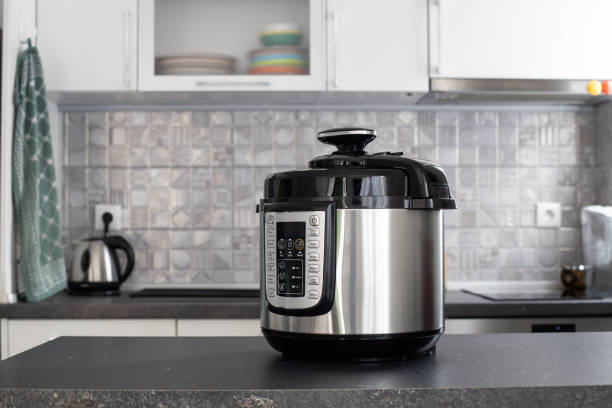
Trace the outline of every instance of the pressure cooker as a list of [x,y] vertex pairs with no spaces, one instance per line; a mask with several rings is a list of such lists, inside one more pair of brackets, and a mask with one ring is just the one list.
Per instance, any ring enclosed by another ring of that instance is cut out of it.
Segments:
[[268,175],[264,184],[264,195],[259,204],[261,265],[261,325],[263,334],[271,346],[289,357],[354,359],[361,360],[395,358],[434,351],[436,343],[444,330],[443,294],[444,254],[443,210],[457,208],[451,196],[446,176],[441,167],[429,161],[403,157],[402,152],[383,152],[368,154],[364,149],[376,136],[375,130],[364,128],[337,128],[318,132],[318,141],[336,146],[338,151],[311,159],[308,169],[282,172]]

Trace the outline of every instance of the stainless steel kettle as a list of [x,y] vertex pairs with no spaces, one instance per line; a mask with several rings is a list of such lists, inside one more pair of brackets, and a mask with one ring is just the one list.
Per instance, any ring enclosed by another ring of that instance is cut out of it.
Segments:
[[[74,247],[72,263],[68,279],[69,289],[75,291],[117,291],[121,283],[129,277],[133,269],[135,261],[134,250],[127,240],[120,236],[106,236],[97,238],[89,238],[81,241]],[[120,265],[117,254],[117,249],[126,253],[127,261],[124,269],[120,273]]]

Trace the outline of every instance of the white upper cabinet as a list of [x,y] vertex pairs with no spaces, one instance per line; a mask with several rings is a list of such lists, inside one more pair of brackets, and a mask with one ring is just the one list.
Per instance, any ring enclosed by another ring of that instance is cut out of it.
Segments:
[[328,62],[328,89],[344,91],[428,91],[427,32],[427,0],[328,0],[327,50]]
[[137,17],[138,5],[136,0],[38,0],[38,46],[40,51],[48,91],[121,91],[137,89]]
[[323,0],[140,0],[139,33],[139,90],[146,91],[317,91],[324,89],[324,73],[325,5]]
[[612,78],[612,53],[607,50],[607,39],[611,37],[609,25],[605,23],[606,17],[612,14],[612,1],[606,0],[430,0],[429,20],[430,38],[430,72],[432,77],[461,78],[571,79],[603,79]]

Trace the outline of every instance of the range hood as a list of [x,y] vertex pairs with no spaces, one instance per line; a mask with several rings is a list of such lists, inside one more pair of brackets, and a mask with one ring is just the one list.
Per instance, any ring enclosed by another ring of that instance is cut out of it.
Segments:
[[430,92],[421,98],[417,104],[454,105],[464,105],[488,103],[493,104],[514,104],[518,103],[533,104],[586,105],[595,105],[609,100],[608,95],[592,96],[587,91],[588,80],[547,80],[525,79],[470,79],[448,78],[430,78]]

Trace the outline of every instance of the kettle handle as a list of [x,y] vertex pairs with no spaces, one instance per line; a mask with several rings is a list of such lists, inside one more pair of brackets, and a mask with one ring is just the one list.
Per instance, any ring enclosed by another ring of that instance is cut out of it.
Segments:
[[127,240],[120,236],[111,236],[109,237],[104,237],[104,241],[112,250],[118,249],[124,251],[127,257],[127,263],[124,271],[120,273],[118,277],[120,283],[124,282],[131,274],[135,264],[135,254],[132,246]]

